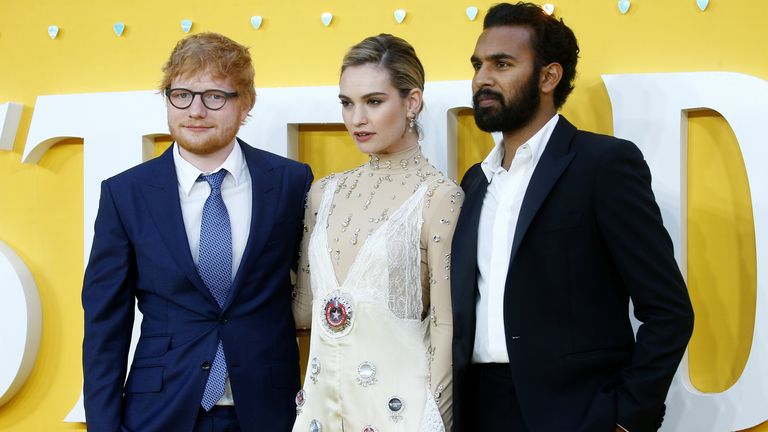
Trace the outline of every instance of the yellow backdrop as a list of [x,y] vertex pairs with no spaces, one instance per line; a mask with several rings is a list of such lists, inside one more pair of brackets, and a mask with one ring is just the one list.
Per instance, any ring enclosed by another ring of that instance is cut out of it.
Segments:
[[[0,430],[19,431],[83,430],[83,426],[61,422],[79,397],[81,381],[80,354],[82,315],[79,296],[82,273],[83,167],[81,142],[70,140],[53,147],[36,166],[19,162],[37,95],[154,89],[160,79],[160,68],[176,41],[183,36],[179,23],[183,18],[195,21],[192,32],[218,31],[252,47],[259,87],[335,85],[340,59],[348,46],[371,34],[390,31],[414,44],[432,81],[472,78],[468,59],[481,28],[482,12],[494,2],[484,0],[472,3],[447,0],[391,1],[370,2],[345,0],[275,2],[236,0],[215,4],[204,0],[107,2],[38,0],[33,2],[0,1],[0,102],[24,103],[23,116],[13,151],[0,154],[0,236],[28,265],[38,285],[44,314],[42,341],[37,363],[25,387],[8,403],[0,408]],[[768,58],[763,52],[768,30],[763,21],[768,14],[767,2],[748,0],[711,0],[708,11],[701,13],[693,0],[633,1],[628,14],[621,16],[613,0],[559,0],[554,11],[576,31],[582,50],[576,89],[562,113],[583,129],[612,133],[611,105],[599,74],[654,72],[734,71],[767,78]],[[754,319],[756,271],[751,212],[744,165],[728,123],[711,111],[689,118],[688,281],[698,320],[689,352],[693,383],[703,391],[721,391],[738,379],[748,355]],[[340,127],[308,125],[301,128],[299,157],[311,164],[317,176],[356,165],[363,159]],[[470,113],[464,112],[459,121],[459,173],[483,157],[490,146],[489,137],[475,130]],[[476,22],[469,21],[463,10],[472,4],[482,11]],[[398,7],[409,12],[404,24],[397,24],[391,14]],[[329,29],[322,26],[319,16],[327,10],[336,15]],[[265,17],[261,29],[255,31],[248,22],[252,14]],[[120,39],[111,32],[113,23],[123,21],[127,28]],[[48,25],[58,25],[61,29],[55,41],[47,36]],[[750,430],[768,431],[767,423]]]

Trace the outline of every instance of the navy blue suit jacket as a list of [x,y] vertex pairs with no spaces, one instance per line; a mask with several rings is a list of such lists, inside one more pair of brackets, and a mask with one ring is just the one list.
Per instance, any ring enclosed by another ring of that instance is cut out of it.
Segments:
[[[651,175],[639,149],[632,142],[578,130],[561,116],[538,163],[525,194],[512,245],[504,298],[504,321],[507,350],[521,411],[529,430],[537,432],[612,432],[617,422],[632,432],[655,431],[663,420],[665,395],[692,333],[693,314],[687,291],[673,254],[673,245],[665,228],[651,188]],[[452,269],[454,392],[454,420],[458,432],[465,419],[475,414],[465,411],[466,372],[473,354],[477,292],[477,242],[479,218],[488,182],[479,164],[469,169],[462,182],[466,197],[453,239]],[[636,317],[643,322],[635,342],[627,307],[631,297]]]
[[[290,268],[295,259],[300,239],[305,196],[313,177],[309,166],[253,148],[239,140],[252,180],[252,217],[247,245],[226,305],[222,311],[199,276],[191,254],[183,222],[172,148],[156,159],[150,160],[103,182],[92,250],[84,279],[82,298],[85,315],[85,333],[83,347],[84,395],[88,432],[115,431],[192,431],[208,375],[207,365],[212,361],[219,339],[223,341],[238,419],[244,431],[289,431],[295,418],[294,397],[299,387],[299,364],[291,302]],[[125,381],[135,302],[143,315],[140,336],[128,377]]]

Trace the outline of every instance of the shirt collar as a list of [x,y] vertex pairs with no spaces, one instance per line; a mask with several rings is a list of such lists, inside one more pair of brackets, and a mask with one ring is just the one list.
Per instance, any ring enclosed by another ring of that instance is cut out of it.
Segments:
[[218,167],[208,172],[203,172],[181,157],[177,143],[174,143],[173,155],[178,183],[184,194],[188,196],[200,175],[206,175],[224,169],[231,175],[225,177],[225,179],[231,177],[236,187],[242,180],[245,173],[245,161],[239,143],[235,140],[235,145],[225,161]]
[[[532,155],[531,164],[535,167],[543,152],[550,138],[560,116],[555,114],[550,120],[525,143],[518,150],[525,145],[529,147]],[[484,160],[480,164],[489,184],[492,180],[494,175],[503,169],[501,165],[504,157],[504,149],[503,140],[500,140],[494,147]]]

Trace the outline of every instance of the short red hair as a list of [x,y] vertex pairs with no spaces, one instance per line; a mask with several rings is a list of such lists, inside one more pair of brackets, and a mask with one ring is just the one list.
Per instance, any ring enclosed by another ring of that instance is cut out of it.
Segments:
[[209,72],[218,79],[228,79],[238,94],[243,107],[252,108],[255,103],[256,95],[254,85],[254,79],[255,73],[248,48],[221,34],[209,32],[191,35],[178,42],[167,61],[162,68],[164,76],[160,86],[161,91],[168,89],[175,78],[188,75]]

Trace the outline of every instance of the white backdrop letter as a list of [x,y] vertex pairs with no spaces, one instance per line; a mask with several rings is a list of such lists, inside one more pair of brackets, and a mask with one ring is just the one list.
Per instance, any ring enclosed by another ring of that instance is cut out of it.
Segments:
[[7,244],[0,240],[0,286],[2,286],[3,299],[0,303],[0,328],[4,329],[0,334],[0,345],[3,351],[0,361],[0,406],[9,401],[25,383],[33,368],[40,345],[42,322],[42,313],[39,295],[33,277],[24,263]]
[[[768,162],[768,148],[761,126],[768,108],[768,82],[743,74],[719,72],[696,73],[643,74],[633,75],[603,75],[612,105],[615,135],[635,142],[643,151],[653,175],[653,188],[662,211],[665,224],[674,242],[678,261],[685,272],[687,265],[686,240],[687,128],[687,112],[703,109],[714,109],[728,121],[738,141],[746,168],[752,200],[758,269],[768,266],[768,174],[765,166]],[[701,393],[691,384],[686,356],[682,361],[667,399],[668,407],[662,431],[711,431],[740,430],[754,426],[768,420],[768,307],[768,287],[765,273],[758,270],[755,325],[750,354],[742,374],[734,385],[721,393]]]
[[[84,263],[88,261],[93,235],[93,226],[98,208],[101,181],[152,157],[155,136],[168,133],[163,98],[153,91],[136,92],[38,96],[22,160],[27,163],[37,163],[45,152],[56,143],[67,138],[83,138],[84,180]],[[80,398],[64,420],[73,422],[85,422],[81,393]],[[134,334],[138,331],[140,320],[136,319]]]

